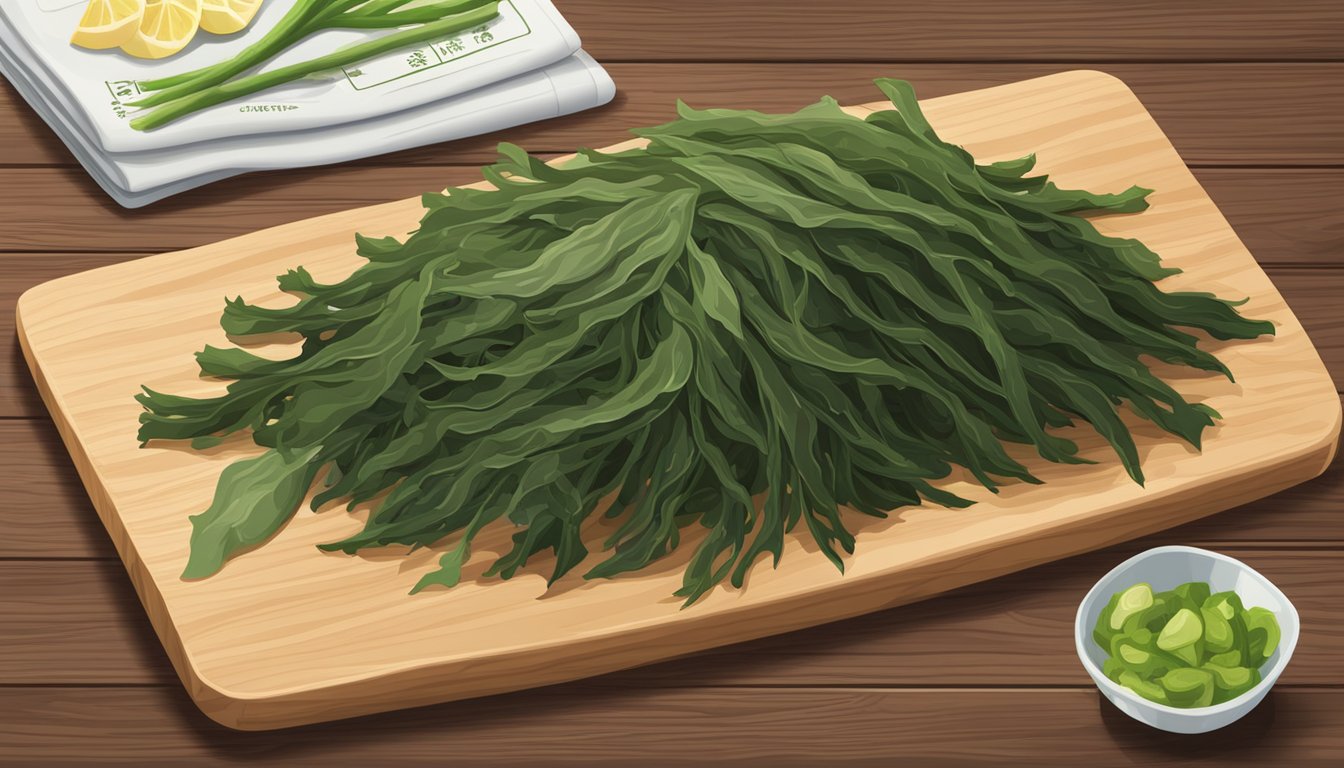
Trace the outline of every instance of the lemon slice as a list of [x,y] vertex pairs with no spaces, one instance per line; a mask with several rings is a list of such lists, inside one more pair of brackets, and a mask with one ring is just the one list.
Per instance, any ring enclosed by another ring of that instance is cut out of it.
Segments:
[[246,28],[255,16],[263,0],[203,0],[200,28],[212,34],[221,35],[233,34]]
[[78,46],[91,49],[115,48],[135,37],[141,24],[145,9],[145,0],[90,0],[76,30],[72,36],[71,43]]
[[144,15],[136,35],[121,46],[123,51],[138,58],[159,59],[175,54],[187,45],[197,32],[202,10],[202,0],[146,0]]

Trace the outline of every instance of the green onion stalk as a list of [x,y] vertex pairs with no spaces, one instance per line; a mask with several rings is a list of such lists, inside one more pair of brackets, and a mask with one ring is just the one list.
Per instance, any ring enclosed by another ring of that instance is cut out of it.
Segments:
[[[498,16],[498,0],[442,0],[399,10],[414,0],[301,0],[264,37],[228,61],[167,77],[138,83],[141,89],[150,93],[129,106],[154,109],[131,120],[132,129],[150,131],[217,104],[235,100],[316,74],[439,38],[451,36],[493,20]],[[242,76],[312,35],[328,29],[399,29],[392,33],[303,62],[268,71]]]

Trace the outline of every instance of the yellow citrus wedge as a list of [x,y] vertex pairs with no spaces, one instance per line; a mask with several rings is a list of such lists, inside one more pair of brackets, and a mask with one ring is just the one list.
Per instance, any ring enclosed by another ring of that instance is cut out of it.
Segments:
[[191,41],[198,29],[202,10],[202,0],[146,0],[144,15],[136,35],[121,46],[123,51],[138,58],[151,59],[160,59],[177,53]]
[[139,29],[145,10],[145,0],[90,0],[76,30],[71,39],[71,44],[90,49],[105,49],[118,47],[135,37]]
[[200,28],[212,34],[221,35],[233,34],[246,28],[255,16],[263,0],[203,0]]

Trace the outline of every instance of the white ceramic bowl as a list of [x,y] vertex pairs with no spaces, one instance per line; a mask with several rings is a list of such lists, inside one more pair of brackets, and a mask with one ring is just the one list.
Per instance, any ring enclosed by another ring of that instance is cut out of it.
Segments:
[[[1266,578],[1242,562],[1215,552],[1184,546],[1165,546],[1148,550],[1121,563],[1099,580],[1082,601],[1075,620],[1075,645],[1081,662],[1100,690],[1118,709],[1136,720],[1165,731],[1191,734],[1208,732],[1225,726],[1246,715],[1261,702],[1290,660],[1299,639],[1300,621],[1296,609],[1284,594]],[[1107,678],[1101,669],[1108,654],[1092,640],[1092,631],[1103,609],[1113,594],[1139,582],[1149,583],[1155,592],[1168,590],[1190,581],[1206,581],[1214,592],[1234,590],[1247,608],[1257,606],[1272,610],[1282,631],[1278,648],[1260,669],[1262,681],[1241,696],[1220,704],[1199,708],[1175,708],[1150,701]]]

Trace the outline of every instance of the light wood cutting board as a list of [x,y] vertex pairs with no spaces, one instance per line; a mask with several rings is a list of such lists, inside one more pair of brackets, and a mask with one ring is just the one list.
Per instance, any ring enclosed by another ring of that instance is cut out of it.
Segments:
[[560,682],[872,611],[1149,533],[1269,494],[1315,476],[1330,462],[1341,426],[1335,387],[1302,327],[1137,99],[1122,82],[1099,72],[1077,71],[925,102],[929,117],[941,134],[988,162],[1037,151],[1040,167],[1065,186],[1115,192],[1135,184],[1155,189],[1150,211],[1099,220],[1107,233],[1138,237],[1186,273],[1163,282],[1167,289],[1194,288],[1248,301],[1245,314],[1273,320],[1279,334],[1271,340],[1217,345],[1216,351],[1237,376],[1237,383],[1183,372],[1172,380],[1185,395],[1209,403],[1225,417],[1199,452],[1136,423],[1148,486],[1137,487],[1095,437],[1082,440],[1099,466],[1030,464],[1046,485],[1008,487],[997,497],[961,481],[946,485],[983,502],[967,510],[907,509],[884,521],[853,517],[859,543],[842,576],[802,537],[791,538],[778,571],[761,560],[741,591],[723,587],[686,611],[673,596],[690,546],[643,572],[611,581],[585,582],[575,573],[547,591],[544,561],[508,582],[481,578],[485,566],[507,544],[509,529],[481,536],[461,586],[407,595],[438,553],[381,552],[362,557],[322,554],[314,547],[360,529],[359,513],[302,511],[272,541],[232,561],[215,578],[189,583],[178,578],[187,558],[189,517],[208,506],[219,473],[230,461],[256,451],[244,438],[203,455],[178,446],[137,447],[137,387],[201,395],[223,386],[197,379],[192,353],[206,344],[228,344],[217,324],[225,295],[283,303],[272,278],[302,263],[320,278],[338,279],[356,266],[352,235],[406,234],[420,218],[418,200],[408,200],[316,218],[195,249],[147,258],[52,281],[26,292],[18,306],[20,339],[43,397],[181,679],[205,714],[236,729],[274,728]]

